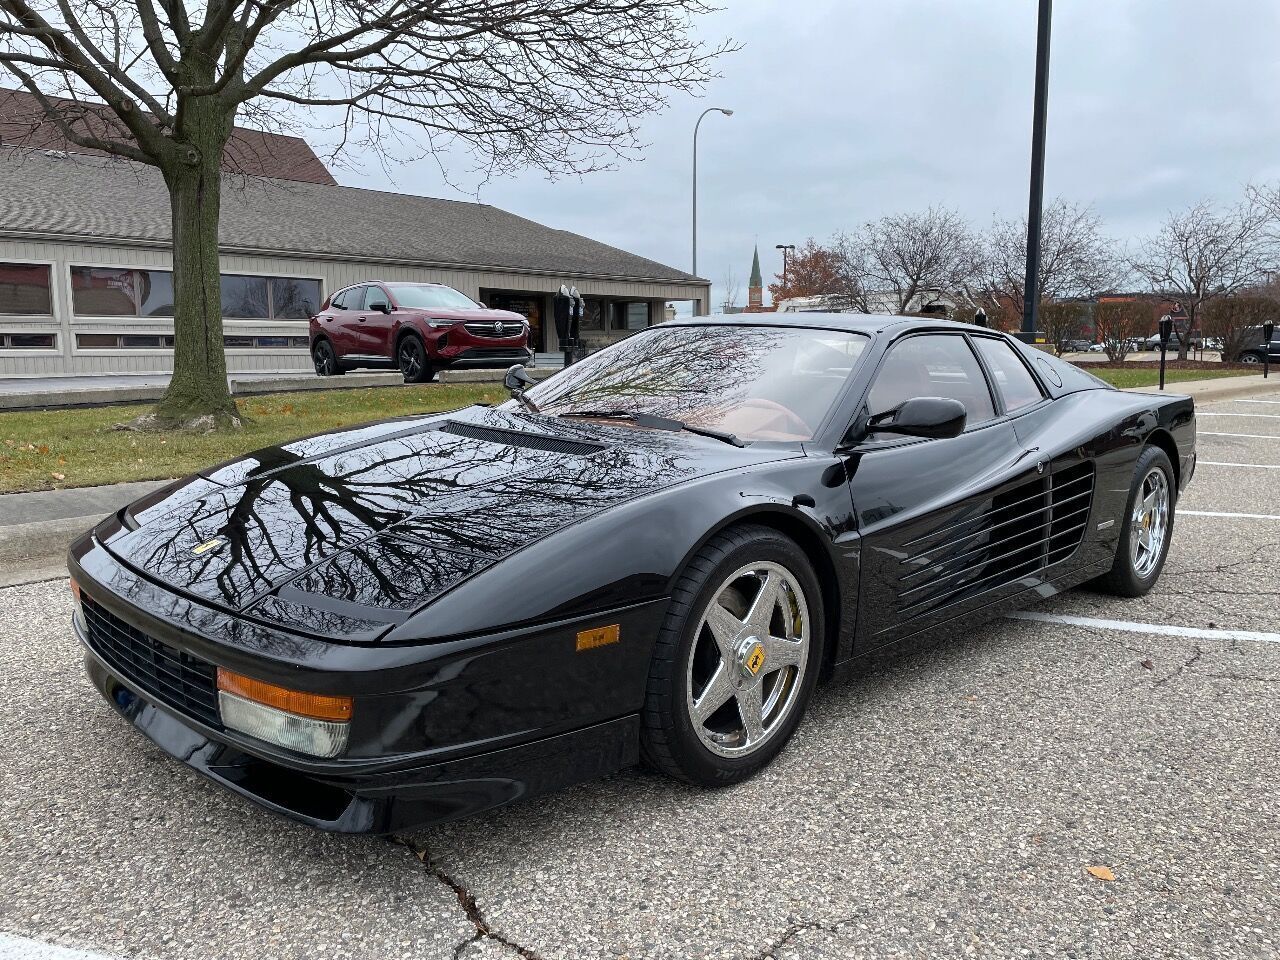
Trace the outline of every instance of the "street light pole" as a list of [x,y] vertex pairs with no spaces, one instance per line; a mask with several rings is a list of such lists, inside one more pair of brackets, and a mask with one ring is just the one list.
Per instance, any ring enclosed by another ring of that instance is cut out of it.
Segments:
[[1026,270],[1023,291],[1024,303],[1022,323],[1022,332],[1026,340],[1033,340],[1038,324],[1038,300],[1041,247],[1046,121],[1051,32],[1052,0],[1039,0],[1036,68],[1034,97],[1030,189],[1028,216]]
[[788,252],[794,252],[795,248],[795,244],[778,244],[774,247],[782,252],[783,264],[782,278],[784,291],[788,286]]
[[733,110],[724,108],[713,107],[705,109],[696,122],[693,136],[692,167],[692,274],[697,277],[697,152],[698,132],[702,121],[707,114],[714,112],[720,113],[728,117],[733,115]]

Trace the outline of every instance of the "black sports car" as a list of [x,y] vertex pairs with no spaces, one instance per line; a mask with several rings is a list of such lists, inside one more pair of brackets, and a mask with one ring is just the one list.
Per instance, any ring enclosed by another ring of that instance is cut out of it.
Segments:
[[512,401],[348,429],[270,448],[175,483],[107,519],[72,546],[70,565],[90,677],[118,712],[175,758],[262,805],[327,830],[383,832],[454,818],[644,761],[673,776],[704,786],[737,782],[766,764],[793,734],[817,682],[901,641],[934,638],[1089,580],[1124,596],[1140,596],[1158,579],[1172,535],[1175,499],[1195,470],[1193,402],[1187,397],[1120,392],[1073,366],[990,330],[934,319],[808,314],[704,318],[663,324],[639,333],[521,393],[516,369]]

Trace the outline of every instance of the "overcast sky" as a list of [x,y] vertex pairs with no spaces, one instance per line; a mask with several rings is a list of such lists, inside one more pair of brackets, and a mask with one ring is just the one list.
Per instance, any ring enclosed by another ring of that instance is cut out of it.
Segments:
[[[644,125],[644,160],[580,180],[547,181],[538,173],[491,183],[479,189],[479,199],[552,226],[572,230],[682,269],[690,268],[690,140],[695,117],[709,105],[733,108],[734,117],[708,116],[701,128],[699,169],[699,273],[719,286],[731,268],[744,286],[757,237],[767,282],[781,267],[775,244],[820,239],[884,214],[946,203],[984,227],[995,213],[1013,216],[1026,210],[1036,5],[1034,0],[789,0],[725,0],[728,9],[699,21],[698,32],[711,42],[731,36],[743,49],[722,59],[720,73],[701,100],[682,96]],[[1123,239],[1153,229],[1168,210],[1204,197],[1235,199],[1250,180],[1280,179],[1280,4],[1255,0],[1070,0],[1055,5],[1045,194],[1094,204],[1113,235]],[[430,161],[384,171],[372,161],[361,171],[338,172],[340,182],[425,195],[476,199],[446,185]]]

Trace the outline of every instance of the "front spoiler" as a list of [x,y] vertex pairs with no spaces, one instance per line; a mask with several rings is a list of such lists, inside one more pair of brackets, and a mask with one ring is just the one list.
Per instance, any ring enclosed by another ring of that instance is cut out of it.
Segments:
[[446,822],[609,774],[638,763],[639,717],[635,714],[529,743],[418,767],[358,775],[323,775],[310,764],[306,770],[253,755],[187,723],[180,715],[138,693],[85,642],[77,626],[90,679],[110,705],[134,727],[173,758],[232,791],[276,813],[329,832],[382,834]]

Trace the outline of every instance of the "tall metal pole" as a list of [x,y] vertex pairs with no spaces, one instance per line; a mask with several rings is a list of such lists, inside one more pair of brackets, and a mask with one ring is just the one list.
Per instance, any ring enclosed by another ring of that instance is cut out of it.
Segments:
[[1044,165],[1052,6],[1052,0],[1039,0],[1036,70],[1033,115],[1030,191],[1027,224],[1027,259],[1023,292],[1024,300],[1022,331],[1027,339],[1033,339],[1038,326],[1038,301],[1042,224]]
[[778,244],[774,247],[782,252],[783,264],[782,278],[784,290],[788,288],[788,256],[789,252],[794,252],[795,248],[795,244]]
[[726,116],[733,116],[733,110],[723,108],[711,107],[703,111],[696,122],[693,136],[692,169],[692,274],[697,277],[697,143],[700,124],[707,114],[714,112],[718,112]]

